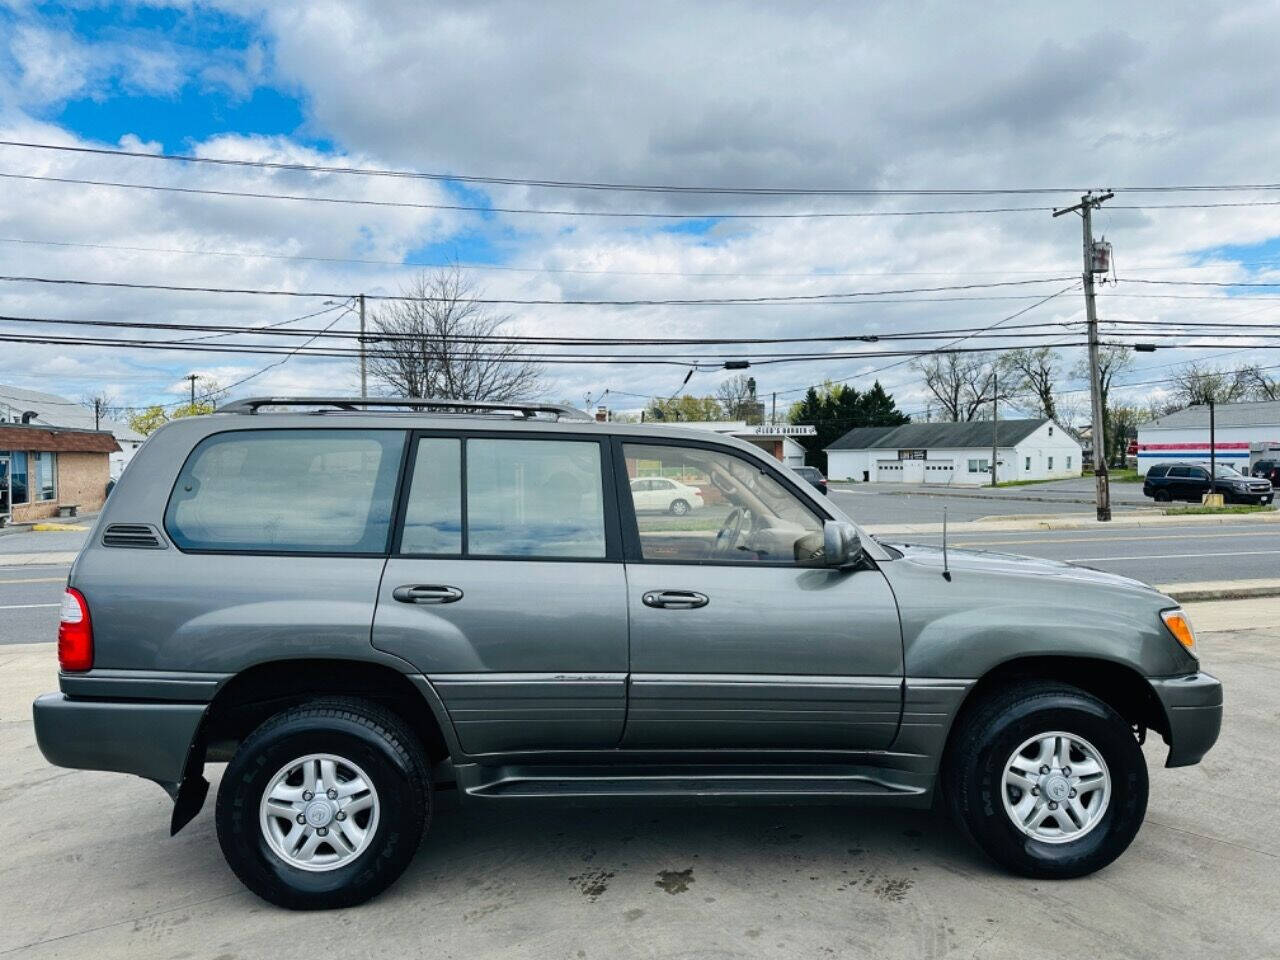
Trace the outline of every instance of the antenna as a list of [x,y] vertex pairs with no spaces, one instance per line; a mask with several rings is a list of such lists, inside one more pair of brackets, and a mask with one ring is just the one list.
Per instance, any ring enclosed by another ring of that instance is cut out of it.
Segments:
[[949,568],[947,550],[947,509],[944,505],[943,510],[943,518],[942,541],[943,577],[947,582],[951,582],[952,578]]

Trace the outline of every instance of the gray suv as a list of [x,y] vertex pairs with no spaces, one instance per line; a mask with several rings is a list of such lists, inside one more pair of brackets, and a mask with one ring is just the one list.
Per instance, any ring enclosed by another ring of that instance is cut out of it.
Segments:
[[[197,815],[206,795],[205,764],[223,762],[215,825],[228,864],[247,886],[269,902],[298,909],[354,905],[385,889],[410,863],[433,810],[433,790],[454,786],[466,802],[698,799],[893,803],[920,808],[942,801],[963,830],[998,863],[1033,878],[1078,877],[1108,864],[1131,843],[1145,815],[1149,780],[1140,744],[1152,729],[1168,743],[1167,766],[1195,764],[1217,740],[1223,707],[1220,683],[1200,670],[1191,628],[1173,600],[1133,580],[1049,561],[884,542],[863,533],[829,500],[754,446],[687,427],[593,422],[571,408],[439,401],[260,398],[163,426],[134,457],[70,572],[59,635],[60,689],[35,701],[35,732],[46,759],[59,766],[126,772],[158,782],[173,798],[173,833]],[[701,494],[691,511],[636,510],[633,479],[666,477]]]

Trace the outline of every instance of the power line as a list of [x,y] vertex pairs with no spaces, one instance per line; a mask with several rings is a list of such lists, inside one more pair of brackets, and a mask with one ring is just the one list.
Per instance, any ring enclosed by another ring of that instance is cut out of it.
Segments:
[[[465,263],[457,265],[468,271],[490,271],[542,275],[620,276],[642,278],[771,279],[796,279],[813,280],[912,276],[935,277],[985,275],[1037,274],[1042,271],[1018,270],[980,271],[962,270],[940,271],[818,272],[792,273],[776,272],[642,271],[548,267],[520,267],[500,264]],[[453,266],[449,262],[284,254],[262,252],[130,245],[14,237],[0,237],[0,243],[141,253],[152,253],[294,262],[308,262],[379,266],[432,268]],[[1229,261],[1176,266],[1136,265],[1131,269],[1164,271],[1221,269],[1224,263],[1234,266],[1249,267],[1280,265],[1280,260],[1233,260]]]
[[[744,187],[734,186],[650,184],[489,176],[390,169],[196,156],[0,139],[0,145],[39,150],[200,164],[339,174],[369,177],[386,177],[451,182],[523,186],[581,190],[689,194],[720,194],[762,196],[958,196],[1045,195],[1065,193],[1081,193],[1088,189],[1080,186],[1001,188]],[[1259,191],[1280,189],[1277,183],[1253,184],[1206,184],[1115,187],[1117,191],[1150,193]]]
[[533,208],[379,200],[363,198],[349,198],[310,194],[285,194],[253,191],[187,187],[82,178],[0,172],[0,178],[23,181],[81,185],[232,198],[273,200],[425,210],[616,219],[715,220],[781,220],[968,215],[1051,211],[1052,207],[1013,207],[907,210],[773,212],[726,212],[680,213],[653,211],[611,211],[556,208]]
[[[1035,206],[893,210],[776,212],[715,212],[681,213],[653,211],[627,211],[510,207],[487,205],[431,203],[418,201],[397,201],[339,197],[311,194],[289,194],[255,191],[189,187],[82,178],[0,172],[0,178],[36,182],[91,186],[229,198],[270,200],[390,208],[514,215],[534,215],[615,219],[656,219],[686,221],[715,220],[781,220],[844,219],[1052,212],[1052,206]],[[1117,205],[1111,209],[1142,211],[1169,209],[1199,209],[1280,206],[1280,201],[1240,201],[1234,202]]]
[[[1007,339],[1059,336],[1073,321],[1050,321],[1015,325],[998,334],[990,333],[986,327],[896,331],[879,334],[837,334],[793,337],[720,338],[564,337],[511,334],[455,334],[446,339],[462,344],[587,347],[592,346],[750,346],[784,344],[875,342],[952,338],[958,333]],[[286,337],[324,337],[353,340],[362,338],[357,331],[331,331],[332,323],[321,329],[307,328],[280,329],[284,325],[319,314],[309,314],[270,324],[249,326],[194,323],[177,324],[160,321],[136,321],[14,316],[0,316],[0,321],[17,323],[98,327],[172,332],[181,331],[214,331],[211,336],[183,338],[171,342],[188,343],[235,335]],[[368,342],[417,342],[423,338],[414,333],[382,332],[364,336]],[[345,302],[318,313],[327,313],[337,309],[350,310]]]
[[[191,342],[217,339],[241,333],[265,332],[290,334],[290,331],[279,331],[275,329],[290,324],[313,318],[337,310],[342,310],[348,304],[337,304],[314,312],[283,320],[248,328],[233,328],[228,326],[225,331],[178,341],[176,342]],[[187,329],[188,325],[171,324],[165,325],[156,325],[170,330]],[[190,329],[205,329],[198,326],[191,326]]]
[[[1076,288],[1078,284],[1072,277],[1072,282],[1065,287],[1016,312],[994,322],[981,330],[988,331],[1000,326],[1033,310]],[[835,381],[835,383],[847,383],[852,380],[873,376],[890,369],[900,366],[909,361],[902,360],[850,377]],[[786,391],[779,391],[779,395],[788,395],[807,391],[820,385],[813,384],[800,388],[796,388]],[[962,342],[970,337],[964,336],[955,340],[950,344],[941,348],[937,352],[948,352],[948,346]]]
[[[675,306],[836,303],[846,299],[901,294],[986,289],[1036,285],[1070,279],[1062,276],[1032,279],[924,287],[777,296],[609,300],[570,299],[566,300],[482,298],[467,298],[467,303],[491,305],[554,306]],[[102,281],[73,278],[53,278],[29,276],[0,276],[0,282],[12,282],[194,293],[274,296],[337,299],[350,299],[355,294],[336,292],[272,290],[253,288],[234,288],[148,283],[125,281]],[[367,294],[368,300],[407,302],[440,302],[449,300],[441,297],[381,294]]]
[[[312,348],[241,344],[222,344],[172,343],[154,340],[56,336],[32,336],[0,331],[0,342],[29,343],[46,345],[149,349],[162,351],[314,357],[323,358],[351,358],[360,356],[358,349],[336,347]],[[529,361],[551,364],[613,364],[660,365],[720,369],[721,363],[705,357],[677,359],[670,355],[561,354],[531,353],[526,356]],[[938,352],[932,348],[912,350],[770,355],[748,358],[752,366],[799,362],[821,362],[891,356],[918,356]],[[446,354],[471,359],[505,359],[503,354],[488,355],[469,352],[462,354]],[[962,349],[955,352],[996,352],[1019,347],[997,347]],[[20,318],[0,317],[0,321],[9,321]]]
[[1221,281],[1174,280],[1126,277],[1124,282],[1133,283],[1155,285],[1222,287],[1228,288],[1237,287],[1245,287],[1276,288],[1280,287],[1280,282],[1238,281],[1233,282]]

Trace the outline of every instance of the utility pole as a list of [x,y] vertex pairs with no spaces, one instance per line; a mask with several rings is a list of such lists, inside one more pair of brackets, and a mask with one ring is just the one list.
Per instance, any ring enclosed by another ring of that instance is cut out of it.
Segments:
[[360,378],[360,394],[362,399],[367,398],[367,363],[365,333],[366,325],[366,301],[364,293],[358,296],[359,304],[359,356]]
[[1053,212],[1054,218],[1074,211],[1081,215],[1083,227],[1083,285],[1085,294],[1092,417],[1092,439],[1097,508],[1097,520],[1105,522],[1111,520],[1108,473],[1105,452],[1105,429],[1099,363],[1099,350],[1094,283],[1094,245],[1091,226],[1091,212],[1114,195],[1112,191],[1099,194],[1089,192],[1083,195],[1079,203]]
[[992,378],[993,383],[992,436],[991,477],[991,485],[994,489],[997,485],[998,429],[998,373],[993,367]]
[[1209,419],[1211,476],[1210,493],[1216,493],[1216,441],[1215,418],[1215,401],[1213,397],[1208,397],[1207,401],[1209,409]]
[[776,400],[777,396],[776,390],[772,395],[771,424],[776,426],[777,422]]
[[94,401],[95,431],[100,430],[101,408],[101,399],[95,396]]
[[198,378],[197,374],[192,373],[183,378],[190,382],[190,404],[192,409],[192,413],[194,414],[195,400],[195,395],[196,383]]

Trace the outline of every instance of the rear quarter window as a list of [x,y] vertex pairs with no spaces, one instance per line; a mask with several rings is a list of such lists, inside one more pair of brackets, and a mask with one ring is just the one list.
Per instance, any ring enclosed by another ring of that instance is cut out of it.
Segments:
[[1168,466],[1158,465],[1150,468],[1147,475],[1153,478],[1157,478],[1164,477],[1168,471]]
[[382,554],[387,550],[396,484],[405,437],[401,431],[312,429],[236,431],[215,434],[198,443],[182,468],[166,509],[165,526],[169,535],[181,549],[245,552]]

